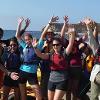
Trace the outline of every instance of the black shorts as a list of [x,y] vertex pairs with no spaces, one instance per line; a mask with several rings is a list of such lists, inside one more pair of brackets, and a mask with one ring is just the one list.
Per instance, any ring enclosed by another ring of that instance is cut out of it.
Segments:
[[67,89],[68,80],[64,80],[66,81],[57,82],[53,82],[49,81],[48,84],[48,90],[55,91],[56,89],[66,91]]
[[19,86],[18,80],[14,80],[10,78],[10,77],[5,75],[3,83],[4,86],[13,87],[18,87],[18,84]]
[[30,73],[22,71],[20,71],[19,76],[19,83],[23,84],[27,82],[28,81],[30,85],[34,85],[39,83],[38,82],[37,73]]

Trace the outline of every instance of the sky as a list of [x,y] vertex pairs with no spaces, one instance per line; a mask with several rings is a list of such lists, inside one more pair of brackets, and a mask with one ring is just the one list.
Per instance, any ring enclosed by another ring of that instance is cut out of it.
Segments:
[[59,22],[63,22],[63,16],[68,15],[69,17],[69,22],[72,23],[77,23],[85,17],[88,16],[90,17],[97,22],[100,22],[100,12],[99,14],[100,6],[100,0],[0,0],[0,27],[1,27],[6,30],[9,29],[16,30],[17,25],[17,21],[19,17],[30,18],[31,22],[30,25],[27,30],[38,31],[40,31],[41,30],[43,26],[45,26],[53,15],[55,16],[59,16]]

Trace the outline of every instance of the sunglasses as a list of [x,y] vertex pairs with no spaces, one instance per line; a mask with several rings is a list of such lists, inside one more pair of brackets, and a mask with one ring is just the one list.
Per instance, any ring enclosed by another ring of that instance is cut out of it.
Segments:
[[53,46],[60,46],[60,44],[53,44]]

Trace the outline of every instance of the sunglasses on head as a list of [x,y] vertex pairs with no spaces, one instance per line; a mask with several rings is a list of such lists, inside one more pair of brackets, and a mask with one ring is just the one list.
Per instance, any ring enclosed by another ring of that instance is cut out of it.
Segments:
[[53,46],[59,46],[61,44],[53,44]]

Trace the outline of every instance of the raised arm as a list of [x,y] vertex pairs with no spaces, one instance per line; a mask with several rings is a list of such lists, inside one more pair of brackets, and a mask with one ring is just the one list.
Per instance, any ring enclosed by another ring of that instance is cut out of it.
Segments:
[[66,54],[69,55],[71,53],[73,46],[75,38],[75,28],[73,27],[69,27],[71,28],[68,28],[69,42],[69,43],[66,49]]
[[59,19],[58,16],[53,16],[50,20],[49,22],[44,29],[42,33],[40,38],[44,40],[46,36],[48,30],[50,26],[51,25]]
[[61,30],[60,34],[62,39],[64,39],[64,36],[65,30],[68,25],[68,16],[64,16],[63,20],[64,18],[64,23]]
[[97,24],[94,22],[94,26],[93,35],[98,45],[99,45],[98,34]]
[[90,45],[92,49],[94,54],[95,54],[95,52],[99,45],[96,39],[97,37],[96,38],[96,33],[93,33],[97,30],[94,29],[94,25],[92,20],[90,18],[86,18],[83,20],[83,24],[84,22],[87,28],[87,30],[89,41],[89,45]]
[[24,30],[26,30],[28,27],[30,23],[31,22],[29,18],[28,17],[25,21],[25,25],[23,29]]
[[18,23],[16,33],[16,37],[17,39],[21,39],[20,30],[21,32],[22,23],[24,20],[24,18],[22,17],[18,19]]
[[25,21],[25,25],[23,29],[22,28],[22,23],[24,20],[23,16],[22,18],[19,18],[18,20],[18,24],[16,32],[16,37],[17,39],[21,39],[22,34],[24,33],[26,29],[29,25],[30,24],[30,20],[27,18]]
[[37,56],[41,58],[46,60],[49,59],[49,54],[47,53],[41,53],[41,51],[36,47],[34,47],[35,52]]
[[25,26],[24,26],[22,30],[21,28],[20,35],[22,35],[28,27],[30,23],[30,19],[28,17],[25,21]]

